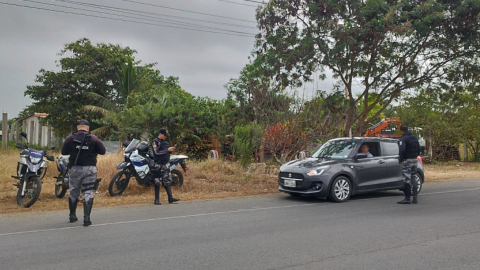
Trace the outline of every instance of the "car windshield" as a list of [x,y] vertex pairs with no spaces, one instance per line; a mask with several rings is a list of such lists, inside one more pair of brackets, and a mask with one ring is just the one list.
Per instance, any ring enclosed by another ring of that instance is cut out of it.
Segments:
[[312,157],[317,158],[323,158],[340,159],[347,158],[350,154],[355,146],[356,143],[354,141],[340,140],[331,140],[333,141],[329,141],[324,144],[316,151],[312,154]]

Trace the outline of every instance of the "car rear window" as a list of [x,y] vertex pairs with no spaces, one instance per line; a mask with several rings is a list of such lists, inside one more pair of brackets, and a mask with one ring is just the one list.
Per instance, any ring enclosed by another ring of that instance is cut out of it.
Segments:
[[399,153],[399,149],[397,143],[393,142],[383,142],[384,150],[383,156],[391,156],[398,155]]

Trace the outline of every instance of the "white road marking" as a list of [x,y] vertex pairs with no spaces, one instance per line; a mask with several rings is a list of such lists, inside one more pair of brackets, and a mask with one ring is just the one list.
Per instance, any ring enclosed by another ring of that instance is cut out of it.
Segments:
[[[127,221],[114,222],[110,223],[94,224],[88,227],[96,227],[114,225],[135,223],[151,221],[167,220],[176,219],[206,216],[226,214],[256,211],[288,208],[297,207],[318,205],[318,203],[314,203],[312,204],[300,204],[283,206],[265,207],[257,207],[249,209],[242,209],[230,211],[216,212],[199,214],[178,216],[157,218],[151,219],[146,219]],[[67,227],[48,229],[25,231],[16,232],[8,233],[1,233],[0,236],[4,236],[24,234],[32,233],[56,231],[81,228],[84,226],[80,225],[80,226]],[[454,190],[448,191],[436,192],[424,193],[418,195],[420,196],[433,195],[442,194],[473,191],[480,190],[480,188],[474,188],[470,189]],[[383,198],[369,198],[367,199],[361,199],[361,201],[368,200],[372,200],[381,199]]]
[[[137,223],[141,222],[152,221],[167,220],[176,219],[196,217],[226,214],[245,212],[264,210],[278,209],[295,207],[304,206],[318,205],[318,202],[313,204],[302,204],[282,206],[260,208],[244,209],[235,210],[231,211],[217,212],[199,214],[178,216],[157,218],[150,219],[146,219],[127,221],[113,222],[111,223],[93,224],[88,227],[96,227],[113,225]],[[0,236],[4,236],[22,234],[42,232],[47,232],[63,230],[80,228],[85,226],[74,226],[72,227],[66,227],[50,229],[34,230],[28,231],[24,231],[8,233],[1,233]]]

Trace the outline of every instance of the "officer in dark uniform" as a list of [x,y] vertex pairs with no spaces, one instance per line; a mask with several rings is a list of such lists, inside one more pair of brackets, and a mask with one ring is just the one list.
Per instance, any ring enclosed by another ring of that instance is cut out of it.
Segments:
[[69,204],[70,214],[69,216],[70,222],[75,222],[79,219],[76,216],[76,210],[80,193],[81,190],[83,194],[84,212],[84,226],[88,226],[92,224],[90,217],[93,204],[94,191],[96,190],[98,184],[97,179],[97,170],[96,166],[98,154],[103,155],[106,153],[106,149],[97,136],[89,133],[90,125],[87,120],[79,120],[77,124],[77,131],[66,138],[61,151],[61,155],[70,155],[69,160]]
[[170,185],[172,181],[169,167],[170,167],[169,160],[170,162],[170,153],[174,151],[176,147],[170,147],[169,143],[165,140],[170,136],[166,128],[162,128],[159,130],[159,134],[157,138],[153,140],[152,144],[153,154],[154,152],[155,169],[154,173],[155,173],[154,183],[155,193],[155,199],[154,204],[161,205],[159,197],[160,185],[163,184],[168,196],[168,203],[174,203],[180,200],[173,197]]
[[[402,124],[401,129],[403,134],[398,143],[399,147],[399,161],[402,166],[402,172],[404,179],[404,187],[405,199],[397,203],[400,204],[409,204],[413,203],[418,204],[417,195],[418,188],[417,183],[414,178],[416,171],[418,162],[417,158],[420,152],[420,147],[418,139],[415,135],[408,131],[408,127]],[[413,185],[413,199],[411,202],[410,197],[412,190],[412,183]]]

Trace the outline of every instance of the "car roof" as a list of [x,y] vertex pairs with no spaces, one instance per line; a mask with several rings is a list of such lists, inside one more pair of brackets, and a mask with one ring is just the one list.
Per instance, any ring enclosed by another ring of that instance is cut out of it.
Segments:
[[389,138],[377,137],[343,137],[339,138],[335,138],[330,140],[349,140],[357,142],[394,142],[394,143],[398,142],[398,139]]

